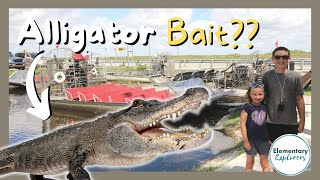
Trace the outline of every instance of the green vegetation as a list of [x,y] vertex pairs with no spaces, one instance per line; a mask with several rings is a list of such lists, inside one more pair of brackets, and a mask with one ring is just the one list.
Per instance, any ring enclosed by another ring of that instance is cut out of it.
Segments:
[[214,167],[201,168],[199,167],[194,169],[193,171],[200,172],[213,172],[222,166],[212,166]]
[[289,51],[291,52],[291,57],[298,58],[311,58],[311,52],[307,52],[300,50],[293,50]]
[[135,67],[131,67],[124,65],[120,65],[114,69],[116,70],[114,71],[119,72],[126,72],[135,71],[136,68]]
[[[240,128],[240,110],[234,112],[230,114],[229,115],[228,120],[224,123],[225,126],[233,129],[234,128]],[[225,154],[233,152],[237,152],[236,157],[244,153],[243,145],[243,141],[239,141],[235,146],[225,150],[219,153],[220,154]],[[202,172],[213,172],[222,166],[224,164],[219,164],[221,165],[206,168],[198,167],[193,170],[193,171]]]
[[311,96],[312,95],[311,91],[312,93],[311,88],[311,86],[310,86],[304,90],[304,95],[307,96]]
[[227,153],[237,151],[237,154],[238,156],[244,153],[245,152],[243,148],[243,141],[241,141],[237,144],[235,144],[237,145],[233,147],[225,150],[220,153]]
[[147,65],[139,63],[138,61],[136,64],[136,70],[139,71],[145,71],[147,69]]
[[[311,52],[307,52],[300,50],[292,50],[290,51],[291,55],[290,53],[291,58],[311,58]],[[261,54],[263,55],[261,56],[265,59],[267,59],[271,57],[272,56],[272,52],[268,53]]]
[[[171,59],[244,59],[253,58],[253,55],[247,54],[248,55],[243,55],[236,53],[231,53],[233,54],[221,55],[182,55],[178,56],[174,55],[169,55],[168,58]],[[291,57],[294,58],[311,58],[311,52],[308,52],[300,50],[291,50]],[[135,56],[134,55],[133,60],[148,60],[152,58],[153,57],[145,56]],[[261,59],[269,59],[271,56],[271,52],[269,53],[265,53],[261,54]],[[108,57],[107,60],[115,60],[115,59],[119,60],[119,57],[118,57],[110,56],[112,57]],[[103,59],[105,59],[105,57],[101,57],[101,61]]]
[[[231,148],[225,150],[218,154],[230,153],[231,152],[235,152],[236,150],[237,154],[234,158],[244,153],[243,145],[243,141],[240,142],[235,146]],[[213,172],[221,167],[224,164],[221,164],[217,166],[214,166],[206,168],[198,167],[194,169],[193,170],[193,171],[200,172]]]
[[[47,72],[47,68],[37,68],[35,71],[35,75],[40,75],[41,70],[45,76],[46,75],[48,71]],[[9,73],[9,77],[18,69],[9,69],[8,71]],[[27,68],[24,70],[26,71],[29,69]]]
[[228,127],[239,127],[240,123],[240,112],[242,111],[238,110],[240,111],[236,111],[230,114],[227,121],[225,122],[225,126]]
[[143,65],[139,63],[136,63],[136,66],[132,66],[120,65],[119,66],[114,68],[113,71],[118,72],[124,72],[139,71],[143,71],[147,69],[147,65]]
[[35,71],[35,75],[40,75],[41,70],[44,75],[48,74],[48,72],[47,68],[37,68]]
[[9,74],[9,78],[16,70],[17,69],[10,69],[8,70]]

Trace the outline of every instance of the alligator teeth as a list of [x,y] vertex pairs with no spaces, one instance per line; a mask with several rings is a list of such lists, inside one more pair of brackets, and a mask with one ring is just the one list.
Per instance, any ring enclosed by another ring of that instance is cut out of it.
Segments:
[[152,123],[149,123],[149,126],[152,127]]
[[167,115],[167,118],[170,118],[170,115]]
[[181,111],[179,111],[177,113],[179,117],[181,115]]
[[153,122],[154,127],[156,124],[156,122]]
[[167,133],[167,137],[170,137],[169,133]]
[[166,137],[166,133],[163,133],[163,137]]
[[156,120],[156,122],[159,122],[159,120]]
[[176,113],[173,113],[172,115],[173,119],[176,119]]

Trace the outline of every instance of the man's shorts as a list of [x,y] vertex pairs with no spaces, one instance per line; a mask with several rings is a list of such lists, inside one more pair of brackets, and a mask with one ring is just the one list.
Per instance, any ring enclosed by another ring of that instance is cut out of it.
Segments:
[[298,132],[298,124],[296,125],[290,125],[276,124],[266,123],[270,140],[272,142],[273,142],[279,137],[285,134],[297,134]]
[[253,140],[249,140],[250,146],[251,144],[251,148],[252,149],[248,150],[245,148],[244,147],[245,152],[249,155],[254,156],[257,154],[262,155],[267,155],[269,154],[270,144],[268,140],[254,139],[255,140],[251,139]]

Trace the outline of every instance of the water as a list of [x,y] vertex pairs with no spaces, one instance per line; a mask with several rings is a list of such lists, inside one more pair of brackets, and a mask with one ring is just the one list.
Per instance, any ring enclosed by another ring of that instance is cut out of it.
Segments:
[[[23,141],[38,137],[44,133],[49,131],[66,125],[75,123],[80,122],[87,119],[83,117],[73,114],[61,112],[53,112],[53,115],[47,121],[43,121],[32,115],[26,112],[27,108],[32,107],[32,105],[25,91],[26,90],[17,89],[13,88],[9,90],[9,143],[12,144]],[[59,116],[54,114],[63,114],[67,116]]]
[[210,149],[211,148],[199,148],[199,149],[188,151],[181,153],[168,153],[157,157],[150,162],[146,164],[138,166],[126,167],[104,167],[96,166],[90,167],[87,169],[100,172],[101,171],[128,171],[147,172],[160,171],[164,172],[187,171],[191,171],[195,168],[202,164],[209,159],[211,159],[215,156]]
[[[31,105],[28,97],[24,90],[10,89],[9,100],[9,143],[14,144],[41,136],[44,133],[48,132],[53,129],[67,125],[87,120],[93,118],[86,117],[82,115],[75,115],[79,113],[61,112],[54,112],[48,121],[42,121],[26,112],[26,111]],[[213,132],[213,138],[208,137],[206,140],[209,142],[205,145],[193,150],[180,153],[171,153],[158,156],[149,163],[144,165],[127,167],[114,167],[98,166],[88,167],[92,171],[111,171],[115,170],[134,171],[189,171],[199,166],[208,160],[214,158],[215,154],[225,148],[227,148],[233,145],[233,141],[231,138],[225,137],[219,132]],[[64,117],[60,115],[64,113]]]

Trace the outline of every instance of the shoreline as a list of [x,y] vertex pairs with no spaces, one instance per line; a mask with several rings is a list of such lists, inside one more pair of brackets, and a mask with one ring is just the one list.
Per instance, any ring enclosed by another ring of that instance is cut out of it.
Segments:
[[227,117],[218,122],[213,129],[216,131],[221,132],[224,136],[232,138],[234,142],[234,146],[231,147],[221,151],[212,159],[208,160],[199,167],[199,171],[205,171],[214,172],[214,171],[230,161],[235,158],[242,154],[242,151],[240,154],[239,149],[240,147],[241,149],[243,143],[242,138],[241,131],[239,126],[225,126],[226,122],[228,122],[229,118]]

